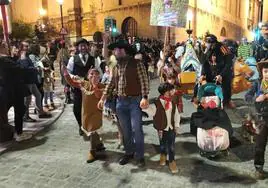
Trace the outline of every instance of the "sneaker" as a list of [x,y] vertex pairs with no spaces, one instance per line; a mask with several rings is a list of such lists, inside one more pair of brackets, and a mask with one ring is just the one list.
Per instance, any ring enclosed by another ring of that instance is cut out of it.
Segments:
[[259,180],[264,180],[265,178],[265,174],[263,170],[256,170],[255,173],[255,178]]
[[160,166],[165,166],[166,164],[166,155],[165,154],[161,154],[160,157],[160,163],[159,161]]
[[32,136],[32,135],[24,133],[20,134],[15,133],[14,136],[15,140],[18,142],[19,142],[30,139]]
[[174,173],[178,173],[178,169],[175,161],[174,159],[173,161],[169,163],[169,168],[171,172],[171,173],[176,174]]
[[52,114],[44,112],[39,114],[39,118],[51,118],[52,116]]
[[29,122],[34,123],[32,122],[37,122],[37,120],[32,118],[29,116],[25,117],[23,117],[23,121],[25,122]]

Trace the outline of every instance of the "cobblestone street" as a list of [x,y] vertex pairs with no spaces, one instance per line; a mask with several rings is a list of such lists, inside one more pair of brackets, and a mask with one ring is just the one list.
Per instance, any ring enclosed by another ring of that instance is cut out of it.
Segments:
[[[123,166],[118,165],[118,160],[124,151],[117,149],[116,126],[105,120],[102,135],[106,148],[106,155],[102,159],[90,164],[86,163],[88,148],[88,143],[83,140],[78,134],[78,128],[72,112],[72,105],[67,105],[64,112],[57,122],[44,130],[32,139],[25,142],[12,145],[12,147],[0,155],[0,188],[10,187],[27,188],[36,187],[40,188],[44,187],[63,187],[68,188],[79,187],[107,187],[111,188],[116,187],[150,187],[154,188],[183,187],[257,187],[267,188],[268,184],[268,180],[261,181],[257,181],[251,176],[254,171],[253,162],[253,156],[254,150],[252,145],[242,140],[241,143],[230,149],[230,155],[213,161],[205,158],[200,157],[194,137],[189,134],[189,121],[183,122],[181,133],[176,139],[176,159],[179,170],[179,174],[173,175],[169,172],[168,166],[162,167],[158,165],[159,156],[158,151],[158,145],[159,143],[156,132],[151,123],[151,117],[144,120],[146,169],[138,169],[134,163]],[[243,108],[239,107],[234,111],[228,111],[236,131],[235,134],[239,140],[239,115]],[[187,100],[184,100],[185,110],[183,117],[189,117],[194,110],[191,103]],[[155,91],[156,82],[151,85]],[[268,154],[266,151],[266,161],[268,161]],[[268,165],[266,162],[265,168],[267,171]],[[240,99],[234,100],[238,103]]]

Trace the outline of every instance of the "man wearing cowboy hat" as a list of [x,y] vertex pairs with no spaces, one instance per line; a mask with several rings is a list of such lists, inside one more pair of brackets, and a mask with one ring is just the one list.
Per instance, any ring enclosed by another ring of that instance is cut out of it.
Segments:
[[[79,78],[83,79],[87,79],[87,75],[89,70],[92,68],[96,68],[95,65],[95,59],[89,53],[89,42],[85,39],[82,38],[77,41],[76,45],[78,49],[78,54],[70,58],[68,63],[67,68],[69,72],[75,79],[79,79]],[[82,94],[80,89],[76,88],[73,89],[74,98],[73,103],[74,103],[73,110],[74,114],[79,126],[79,134],[83,136],[83,132],[81,129],[81,118],[82,98]]]
[[118,98],[117,99],[116,109],[120,124],[122,126],[123,134],[123,140],[125,151],[125,155],[120,159],[119,164],[124,165],[128,163],[135,155],[137,160],[137,164],[140,168],[145,166],[144,155],[144,135],[142,125],[142,109],[147,108],[149,104],[148,102],[149,86],[148,76],[147,76],[145,67],[141,61],[133,58],[133,50],[126,40],[119,39],[118,41],[109,45],[108,47],[110,50],[114,50],[114,54],[116,57],[118,62],[116,67],[115,74],[113,74],[110,82],[107,86],[101,99],[99,102],[98,107],[102,109],[104,102],[109,95],[116,89]]

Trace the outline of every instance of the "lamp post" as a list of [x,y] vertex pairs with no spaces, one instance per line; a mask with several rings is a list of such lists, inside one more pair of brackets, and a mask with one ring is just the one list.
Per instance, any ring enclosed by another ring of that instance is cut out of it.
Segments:
[[188,35],[189,40],[193,31],[191,28],[191,23],[193,18],[193,14],[191,10],[189,9],[186,16],[187,16],[188,28],[186,31]]
[[44,8],[40,8],[39,11],[39,13],[41,17],[41,28],[40,28],[42,32],[44,32],[45,24],[44,17],[46,16],[47,12]]
[[[57,0],[58,4],[59,2],[60,7],[61,21],[61,32],[64,28],[63,19],[63,6],[64,0]],[[62,34],[62,38],[64,41],[64,34]]]

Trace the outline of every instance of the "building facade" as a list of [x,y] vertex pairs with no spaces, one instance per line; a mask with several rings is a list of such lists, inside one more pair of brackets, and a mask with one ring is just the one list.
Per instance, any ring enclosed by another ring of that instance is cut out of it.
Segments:
[[[68,37],[72,40],[76,40],[76,38],[82,36],[92,40],[93,34],[97,31],[105,31],[105,19],[113,19],[116,23],[116,29],[121,33],[130,35],[161,39],[164,40],[165,31],[165,27],[150,26],[150,20],[151,0],[64,0],[63,7],[63,14],[64,26],[68,31]],[[199,37],[203,36],[205,32],[209,31],[217,36],[221,39],[228,38],[238,40],[243,36],[253,39],[252,30],[257,27],[260,20],[261,9],[260,9],[262,1],[258,0],[189,0],[189,8],[193,13],[193,19],[190,24],[193,30],[193,35]],[[50,24],[55,26],[59,32],[61,27],[60,11],[60,7],[56,0],[13,0],[11,6],[13,20],[22,20],[34,24],[45,20],[45,24]],[[172,42],[186,40],[187,38],[186,28],[170,28],[170,36]],[[263,21],[268,21],[268,0],[263,0]]]

